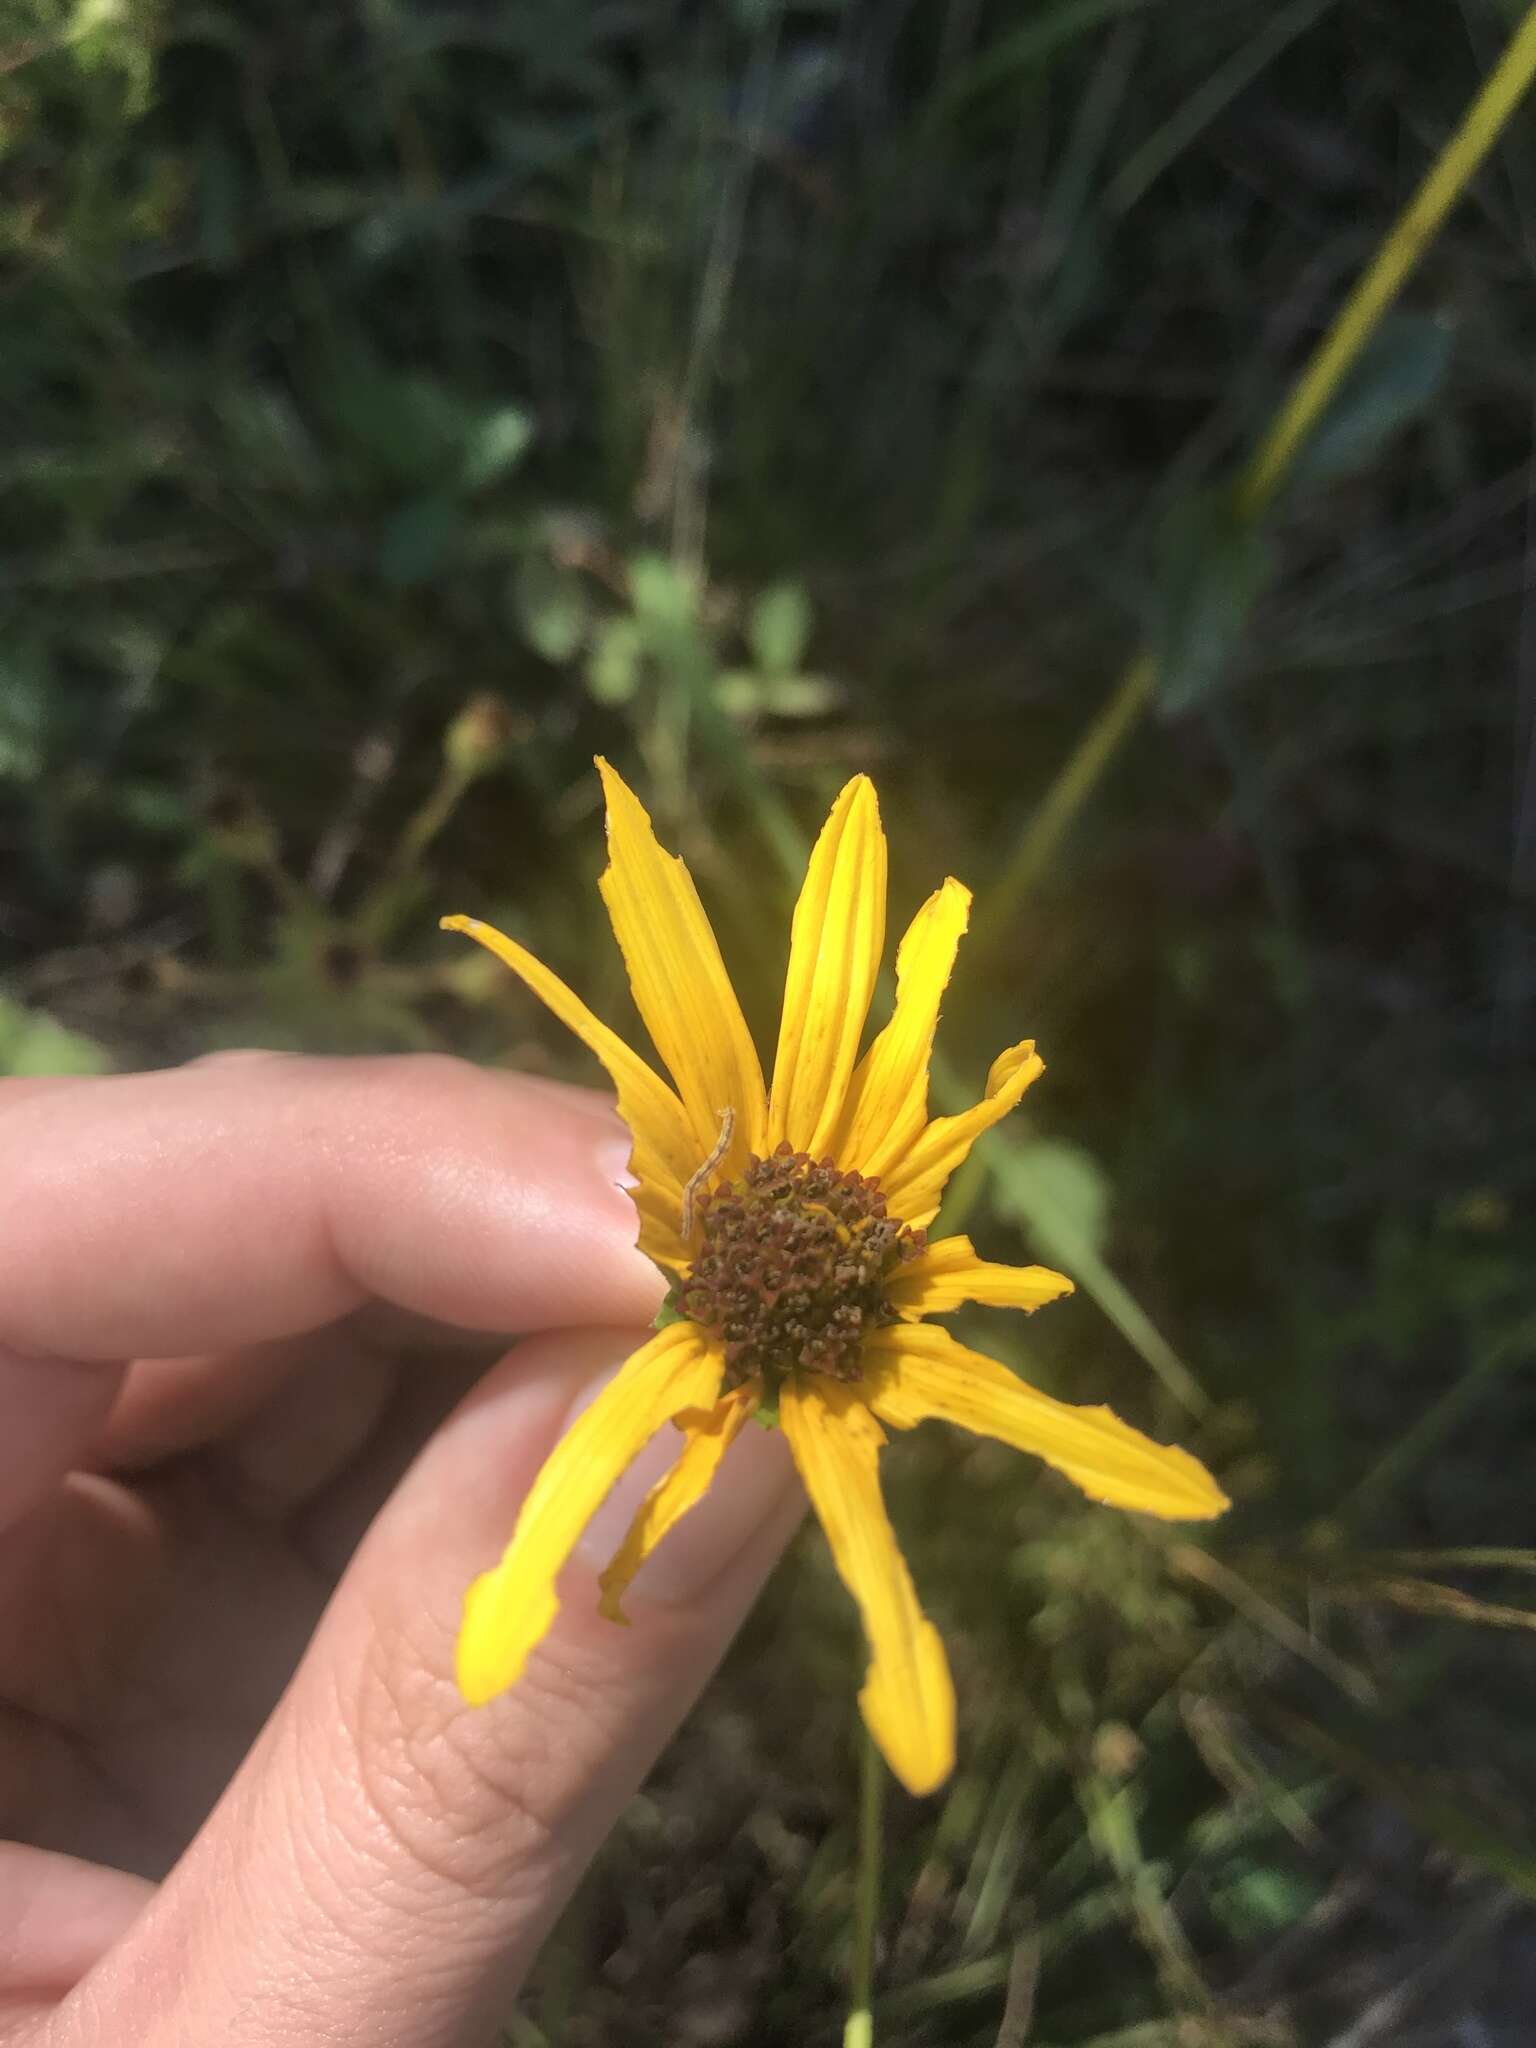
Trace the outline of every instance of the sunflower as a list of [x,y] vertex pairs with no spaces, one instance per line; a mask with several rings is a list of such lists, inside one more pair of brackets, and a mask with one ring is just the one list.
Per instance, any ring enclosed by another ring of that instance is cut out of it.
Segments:
[[601,1581],[602,1612],[622,1621],[621,1595],[647,1556],[708,1487],[736,1435],[756,1412],[776,1413],[841,1575],[861,1612],[871,1654],[859,1706],[894,1774],[915,1794],[934,1790],[953,1768],[955,1697],[942,1643],[921,1609],[882,1501],[877,1462],[887,1434],[935,1417],[1041,1457],[1095,1501],[1171,1519],[1208,1519],[1228,1503],[1199,1461],[1141,1435],[1107,1410],[1059,1403],[922,1318],[973,1303],[1033,1310],[1073,1288],[1060,1273],[981,1260],[966,1236],[927,1239],[947,1181],[981,1135],[1014,1108],[1044,1066],[1030,1040],[1009,1047],[993,1064],[982,1099],[957,1115],[929,1117],[929,1063],[941,999],[969,916],[970,892],[950,878],[919,908],[898,949],[893,1015],[859,1056],[885,938],[886,848],[873,784],[859,775],[840,792],[815,846],[796,908],[772,1084],[765,1077],[709,923],[686,866],[659,846],[647,813],[617,773],[601,760],[610,862],[599,882],[639,1010],[672,1086],[520,945],[472,917],[443,919],[500,957],[603,1062],[632,1135],[640,1246],[672,1279],[663,1323],[565,1433],[530,1490],[502,1560],[469,1587],[458,1649],[458,1684],[469,1703],[484,1703],[515,1683],[557,1613],[556,1579],[587,1523],[629,1463],[668,1420],[682,1432],[678,1459],[647,1496]]

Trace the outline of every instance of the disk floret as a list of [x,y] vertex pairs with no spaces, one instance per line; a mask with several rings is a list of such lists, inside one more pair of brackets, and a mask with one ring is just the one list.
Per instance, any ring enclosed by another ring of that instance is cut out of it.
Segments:
[[725,1351],[728,1387],[759,1378],[775,1390],[786,1373],[799,1370],[847,1381],[859,1378],[861,1346],[869,1333],[898,1319],[885,1291],[891,1274],[925,1248],[925,1234],[890,1218],[877,1181],[783,1145],[767,1158],[751,1155],[741,1177],[699,1197],[695,1211],[702,1245],[676,1300],[679,1311],[709,1332]]

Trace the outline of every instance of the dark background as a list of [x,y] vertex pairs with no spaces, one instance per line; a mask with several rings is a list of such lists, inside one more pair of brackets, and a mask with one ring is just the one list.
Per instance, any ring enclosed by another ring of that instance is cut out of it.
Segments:
[[[1080,1297],[1028,1327],[977,1317],[980,1339],[1072,1399],[1104,1399],[1215,1464],[1239,1503],[1203,1548],[1090,1508],[1009,1454],[924,1432],[890,1461],[893,1508],[960,1681],[962,1769],[939,1801],[891,1800],[884,1881],[880,2043],[1514,2047],[1535,2011],[1531,1572],[1536,819],[1532,465],[1536,132],[1521,111],[1424,258],[1273,505],[1245,522],[1232,487],[1296,374],[1499,54],[1514,6],[1363,0],[889,0],[889,4],[119,4],[11,0],[0,35],[0,1072],[174,1060],[219,1044],[443,1048],[592,1079],[584,1060],[506,976],[434,928],[444,909],[494,917],[624,1026],[627,1000],[593,886],[603,856],[593,751],[612,754],[693,865],[756,1024],[771,1027],[797,860],[840,780],[872,771],[893,837],[893,920],[951,871],[977,889],[978,915],[944,1018],[950,1074],[973,1087],[999,1046],[1033,1030],[1050,1072],[950,1210],[992,1256],[1044,1255],[1078,1276]],[[808,1541],[605,1856],[507,2035],[519,2048],[836,2041],[842,2022],[853,1855],[855,1629],[822,1549]],[[1157,672],[1093,778],[1079,750],[1143,644]]]

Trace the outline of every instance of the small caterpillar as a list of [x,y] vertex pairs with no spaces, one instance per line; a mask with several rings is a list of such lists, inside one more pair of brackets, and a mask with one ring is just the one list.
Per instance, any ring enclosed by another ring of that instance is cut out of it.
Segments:
[[688,1181],[683,1191],[681,1215],[681,1232],[685,1240],[691,1238],[694,1224],[695,1199],[703,1184],[721,1163],[732,1142],[735,1120],[734,1108],[728,1106],[723,1112],[719,1135],[713,1148]]

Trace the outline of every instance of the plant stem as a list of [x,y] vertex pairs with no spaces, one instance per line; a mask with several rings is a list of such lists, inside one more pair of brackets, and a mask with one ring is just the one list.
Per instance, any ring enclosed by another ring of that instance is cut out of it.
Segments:
[[843,2039],[843,2048],[873,2048],[872,2006],[875,1942],[879,1909],[884,1771],[882,1759],[868,1730],[861,1725],[859,1825],[851,2004]]
[[[1237,518],[1251,524],[1263,516],[1287,478],[1302,447],[1394,299],[1536,77],[1536,0],[1532,1],[1500,59],[1307,362],[1239,476],[1234,501]],[[1145,647],[1132,659],[1112,697],[1083,734],[1023,832],[990,898],[987,929],[994,933],[1005,926],[1046,868],[1071,824],[1154,695],[1158,678],[1155,657]]]
[[384,865],[383,872],[356,915],[355,924],[372,945],[381,945],[391,932],[416,877],[417,863],[452,817],[475,780],[480,769],[447,760],[423,803],[407,820]]
[[1536,76],[1536,4],[1534,0],[1489,77],[1331,325],[1243,473],[1238,488],[1238,513],[1252,519],[1266,509],[1285,479],[1301,447],[1411,271],[1493,145]]
[[1084,732],[1021,835],[1002,874],[989,890],[976,925],[984,943],[1008,925],[1050,861],[1055,849],[1152,696],[1157,670],[1152,654],[1142,650],[1128,665],[1114,694]]

